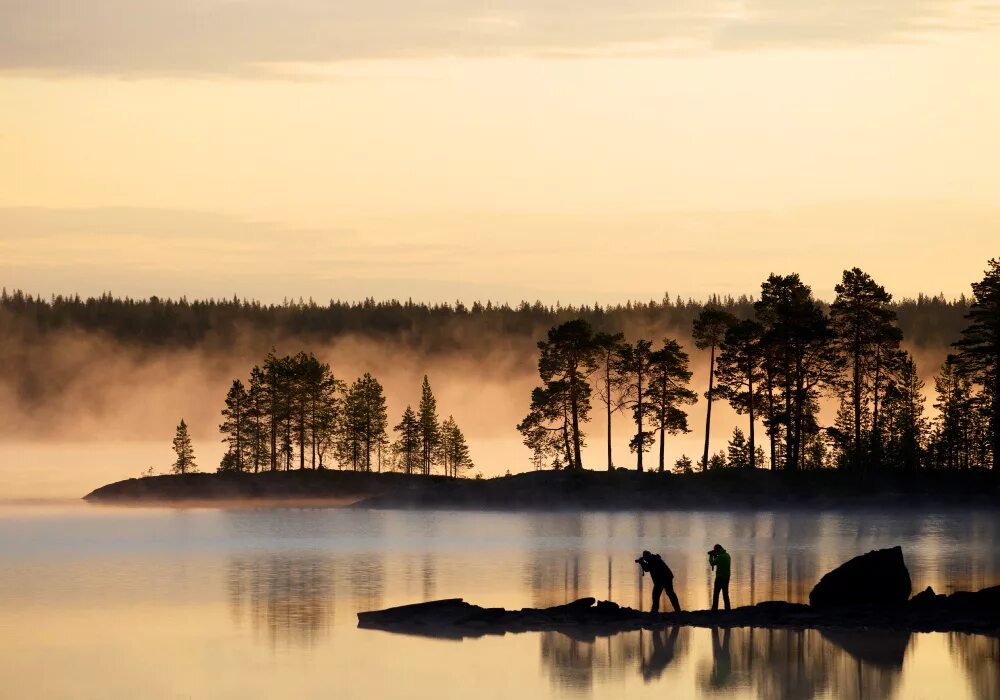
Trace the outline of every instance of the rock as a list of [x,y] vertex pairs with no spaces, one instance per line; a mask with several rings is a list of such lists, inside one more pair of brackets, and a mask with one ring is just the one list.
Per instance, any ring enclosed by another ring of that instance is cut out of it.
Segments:
[[903,559],[901,547],[897,546],[889,549],[875,550],[852,559],[824,575],[809,594],[810,605],[819,608],[859,605],[896,606],[905,604],[909,599],[912,588],[911,580]]
[[909,605],[916,609],[926,609],[934,606],[946,596],[938,596],[929,585],[925,590],[913,596],[909,601]]

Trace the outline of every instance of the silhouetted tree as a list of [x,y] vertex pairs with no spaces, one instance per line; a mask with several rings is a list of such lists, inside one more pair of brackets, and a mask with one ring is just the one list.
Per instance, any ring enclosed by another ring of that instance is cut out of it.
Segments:
[[766,361],[763,344],[764,328],[756,321],[747,319],[739,322],[728,328],[720,349],[715,372],[718,383],[717,394],[726,398],[737,413],[749,416],[748,468],[757,468],[757,450],[755,442],[755,424],[758,413],[757,406],[762,399],[766,399]]
[[770,364],[772,379],[780,393],[781,408],[772,419],[781,422],[785,429],[785,469],[792,470],[804,466],[804,444],[807,438],[820,430],[816,420],[817,398],[821,389],[836,384],[842,364],[834,346],[827,318],[812,296],[810,288],[802,283],[797,274],[782,276],[772,274],[762,286],[761,298],[755,305],[758,317],[765,327],[765,345],[773,355]]
[[366,373],[352,384],[345,399],[338,448],[343,462],[350,465],[353,470],[372,472],[373,461],[377,460],[379,450],[385,441],[388,419],[382,385],[370,373]]
[[753,452],[742,430],[738,427],[734,427],[732,435],[727,446],[727,451],[726,460],[729,467],[738,468],[745,468],[752,463],[752,458]]
[[885,463],[894,468],[913,471],[923,464],[927,429],[927,424],[924,415],[924,383],[919,376],[916,365],[908,353],[900,350],[898,359],[893,363],[898,369],[892,381],[886,388],[884,405],[886,431],[885,440],[886,444]]
[[222,412],[223,422],[219,428],[224,435],[223,442],[228,444],[226,470],[238,471],[242,472],[247,468],[249,448],[248,439],[250,431],[249,426],[248,395],[242,382],[238,379],[233,381],[225,400],[225,407]]
[[[895,325],[896,315],[890,304],[893,297],[866,273],[858,268],[844,271],[841,283],[835,286],[837,296],[830,309],[831,328],[838,348],[843,355],[850,370],[848,385],[852,401],[853,439],[850,445],[850,463],[859,471],[866,463],[878,467],[883,451],[879,417],[879,403],[886,376],[893,369],[890,365],[901,339],[901,333]],[[865,440],[861,425],[868,407],[866,387],[870,393],[872,409],[871,441]],[[866,445],[870,445],[871,450],[865,450]]]
[[971,380],[983,387],[984,395],[989,404],[988,410],[989,422],[989,447],[991,454],[991,468],[1000,474],[1000,258],[990,259],[983,280],[973,284],[973,300],[966,317],[969,323],[962,333],[962,338],[956,344],[963,370]]
[[182,418],[177,427],[175,436],[173,440],[173,449],[176,455],[176,459],[172,467],[174,472],[180,474],[184,474],[197,468],[192,442],[190,438],[187,424]]
[[249,454],[249,462],[255,473],[259,472],[260,468],[270,462],[269,439],[269,415],[264,373],[260,366],[255,366],[251,372],[247,393],[247,422]]
[[420,436],[422,455],[422,470],[425,475],[430,475],[440,441],[440,427],[436,409],[437,405],[430,386],[427,375],[424,375],[421,391],[421,398],[419,406],[419,416]]
[[689,433],[686,413],[682,410],[681,406],[694,404],[697,400],[697,395],[686,386],[692,375],[688,367],[689,361],[688,355],[675,340],[665,339],[663,348],[651,353],[650,358],[647,402],[650,407],[653,424],[659,432],[659,472],[665,471],[665,434]]
[[464,435],[453,416],[449,416],[441,426],[441,441],[440,446],[441,460],[444,465],[446,474],[452,477],[458,477],[461,472],[470,470],[474,467]]
[[607,467],[609,471],[613,470],[612,443],[612,414],[620,410],[622,406],[622,396],[624,381],[620,366],[620,352],[623,341],[623,333],[597,333],[594,337],[595,354],[598,358],[600,379],[598,386],[598,397],[605,406],[607,425]]
[[562,415],[562,430],[571,456],[567,462],[572,468],[583,469],[581,447],[583,443],[581,424],[589,419],[591,389],[588,379],[596,371],[598,362],[593,333],[589,323],[579,318],[553,328],[548,332],[547,339],[538,343],[540,354],[538,370],[544,385],[532,392],[532,404],[528,415],[518,428],[526,438],[538,444],[539,428],[548,429]]
[[709,377],[708,389],[705,395],[707,404],[706,411],[706,423],[703,456],[702,462],[707,463],[709,458],[711,414],[714,397],[715,363],[717,349],[722,342],[728,329],[737,321],[731,313],[716,307],[705,306],[694,322],[692,328],[692,337],[698,349],[710,349]]
[[636,431],[629,443],[630,450],[637,454],[637,471],[643,472],[643,454],[653,442],[654,436],[653,432],[645,429],[647,419],[652,420],[654,408],[648,399],[652,357],[652,341],[641,339],[632,344],[626,342],[620,349],[620,369],[626,383],[623,398],[623,404],[631,409],[636,427]]
[[692,461],[686,454],[682,454],[674,463],[674,469],[675,473],[692,473]]
[[423,460],[422,455],[421,427],[418,419],[411,407],[407,406],[399,424],[393,427],[399,436],[393,447],[399,469],[408,475],[422,469]]

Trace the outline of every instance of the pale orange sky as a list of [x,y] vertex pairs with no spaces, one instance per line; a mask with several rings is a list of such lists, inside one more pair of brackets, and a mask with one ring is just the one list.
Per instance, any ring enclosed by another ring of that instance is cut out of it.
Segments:
[[859,264],[900,297],[923,291],[960,295],[1000,248],[1000,6],[989,2],[817,0],[573,0],[316,2],[312,0],[88,0],[0,0],[0,284],[30,291],[208,296],[456,299],[582,301],[755,292],[766,273],[797,271],[826,298],[843,268]]

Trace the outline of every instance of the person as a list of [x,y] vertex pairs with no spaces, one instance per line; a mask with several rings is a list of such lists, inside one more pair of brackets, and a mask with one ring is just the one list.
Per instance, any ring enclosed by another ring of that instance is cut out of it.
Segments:
[[720,592],[722,593],[726,611],[730,610],[729,583],[730,579],[731,559],[730,555],[718,542],[708,553],[710,566],[715,570],[715,578],[712,609],[714,611],[718,610],[718,605]]
[[661,593],[666,592],[675,612],[681,612],[681,608],[673,586],[673,573],[658,553],[654,554],[644,550],[641,557],[635,561],[641,566],[643,572],[649,572],[653,582],[652,603],[651,612],[658,612]]

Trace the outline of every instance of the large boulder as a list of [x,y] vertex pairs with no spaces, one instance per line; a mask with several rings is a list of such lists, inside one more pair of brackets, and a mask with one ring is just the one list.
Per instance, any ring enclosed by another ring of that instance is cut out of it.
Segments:
[[823,576],[810,593],[809,597],[810,605],[819,608],[825,608],[854,605],[869,605],[892,606],[905,604],[911,593],[911,580],[903,558],[901,547],[897,546],[892,548],[872,551],[854,558]]

